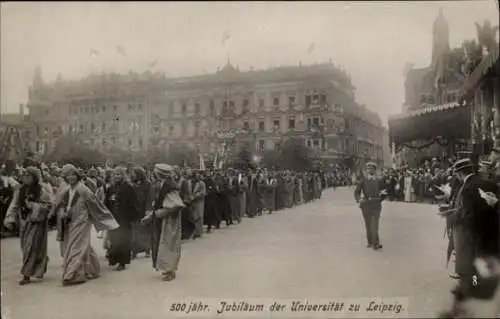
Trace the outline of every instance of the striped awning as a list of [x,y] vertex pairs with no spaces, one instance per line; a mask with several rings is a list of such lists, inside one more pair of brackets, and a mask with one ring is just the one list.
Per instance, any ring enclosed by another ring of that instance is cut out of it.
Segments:
[[463,105],[456,102],[452,103],[450,103],[439,105],[427,107],[420,108],[420,109],[408,112],[403,113],[389,117],[389,121],[394,120],[413,117],[420,116],[431,113],[439,112],[440,111],[444,111],[456,108],[463,107]]
[[464,85],[461,89],[460,95],[463,97],[468,95],[472,93],[472,90],[479,82],[490,70],[498,62],[499,58],[499,50],[496,45],[482,60],[480,63],[473,71],[467,79],[466,83]]
[[432,107],[429,107],[413,111],[390,117],[388,122],[389,130],[389,136],[392,143],[400,144],[418,140],[432,140],[438,137],[447,137],[464,138],[466,139],[470,137],[470,128],[471,112],[470,105],[463,105],[456,103],[451,103]]

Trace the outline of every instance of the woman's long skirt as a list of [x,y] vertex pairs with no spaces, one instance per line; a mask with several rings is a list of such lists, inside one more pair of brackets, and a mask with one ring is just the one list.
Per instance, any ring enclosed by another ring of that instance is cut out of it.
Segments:
[[49,259],[47,255],[48,227],[48,221],[43,221],[41,222],[25,222],[20,228],[20,234],[21,246],[23,261],[21,272],[23,276],[42,278],[47,270],[48,261]]
[[110,244],[107,257],[108,257],[109,265],[112,266],[119,264],[126,265],[131,263],[132,241],[132,237],[133,233],[132,229],[132,225],[127,223],[123,223],[120,227],[114,230],[108,231],[108,237]]

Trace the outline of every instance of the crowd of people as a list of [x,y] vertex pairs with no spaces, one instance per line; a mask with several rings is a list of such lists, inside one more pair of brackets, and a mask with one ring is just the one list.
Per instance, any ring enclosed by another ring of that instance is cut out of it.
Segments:
[[174,280],[180,255],[180,245],[183,240],[194,240],[224,226],[229,227],[242,222],[244,217],[252,218],[321,199],[323,188],[347,185],[350,179],[345,169],[326,173],[317,171],[304,172],[284,171],[273,171],[262,168],[239,170],[230,168],[223,170],[199,170],[158,164],[151,168],[138,167],[91,168],[85,171],[69,164],[60,167],[56,164],[46,165],[33,161],[27,161],[20,167],[9,161],[3,168],[0,186],[1,211],[4,231],[17,231],[21,241],[23,260],[21,285],[29,284],[33,279],[42,279],[47,269],[47,234],[51,228],[56,229],[63,263],[63,286],[83,283],[98,276],[100,267],[96,254],[90,243],[91,229],[95,228],[103,242],[109,264],[120,271],[125,269],[140,253],[152,258],[154,268],[161,271],[165,281]]
[[417,167],[410,167],[405,165],[397,169],[383,169],[382,176],[384,180],[388,194],[388,199],[393,201],[416,202],[437,203],[437,198],[443,193],[436,187],[447,183],[452,174],[451,168],[453,164],[454,159],[446,160],[440,160],[433,157],[431,161],[426,161],[421,165]]

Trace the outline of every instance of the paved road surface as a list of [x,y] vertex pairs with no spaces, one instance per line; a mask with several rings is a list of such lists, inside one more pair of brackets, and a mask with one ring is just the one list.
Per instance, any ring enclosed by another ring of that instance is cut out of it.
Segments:
[[[352,199],[352,189],[342,188],[335,191],[327,190],[322,199],[310,204],[253,219],[247,219],[240,225],[222,229],[201,239],[184,244],[181,262],[176,281],[168,283],[160,281],[159,274],[152,270],[150,260],[138,259],[124,272],[112,271],[102,257],[102,277],[80,286],[62,288],[60,281],[60,260],[54,232],[49,235],[50,266],[44,282],[21,287],[17,285],[20,260],[18,239],[1,240],[1,256],[2,312],[14,319],[35,318],[39,319],[80,318],[166,318],[168,303],[191,297],[220,298],[306,298],[310,299],[408,296],[410,300],[409,311],[412,316],[428,316],[434,314],[449,302],[449,290],[452,284],[444,265],[446,243],[443,239],[443,222],[436,214],[436,207],[424,204],[386,203],[382,212],[381,237],[384,248],[379,253],[366,248],[361,214]],[[104,256],[99,240],[94,237],[93,242],[100,255]]]

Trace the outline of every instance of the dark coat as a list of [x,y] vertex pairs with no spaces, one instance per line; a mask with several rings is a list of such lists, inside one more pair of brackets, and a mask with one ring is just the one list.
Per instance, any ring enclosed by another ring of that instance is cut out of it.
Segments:
[[140,219],[139,207],[136,194],[133,186],[127,182],[121,182],[121,183],[113,185],[106,189],[104,202],[106,206],[111,212],[118,223],[122,226],[125,224],[129,224]]

